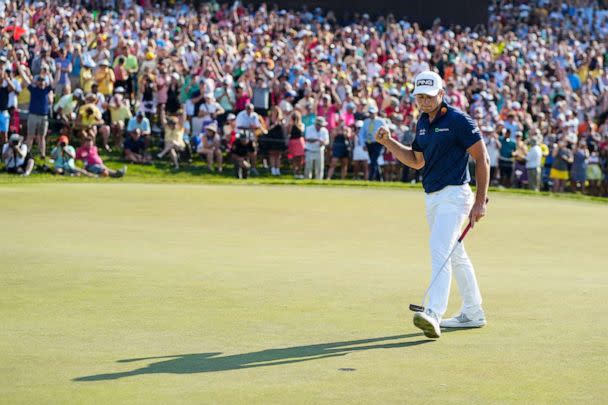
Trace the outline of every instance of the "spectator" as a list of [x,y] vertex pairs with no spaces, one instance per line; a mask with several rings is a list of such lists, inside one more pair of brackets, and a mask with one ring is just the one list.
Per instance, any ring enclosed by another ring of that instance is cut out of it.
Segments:
[[257,163],[257,148],[254,136],[256,137],[267,133],[264,121],[254,110],[253,104],[247,104],[244,110],[240,112],[236,115],[236,121],[237,131],[246,135],[250,141],[254,144],[254,150],[250,158],[251,167],[250,172],[255,176],[259,175],[256,165]]
[[108,107],[111,119],[110,133],[114,136],[115,145],[118,149],[123,143],[123,141],[126,124],[132,117],[129,101],[125,96],[125,88],[120,86],[115,89],[115,93],[109,100]]
[[332,179],[337,164],[340,163],[341,171],[341,179],[344,180],[347,174],[349,166],[349,160],[351,153],[352,135],[349,127],[343,122],[338,125],[336,134],[333,138],[332,145],[332,157],[327,176],[328,181]]
[[232,146],[236,139],[236,133],[237,135],[236,126],[236,120],[235,122],[236,116],[231,113],[226,116],[226,123],[223,128],[223,133],[222,146],[229,150]]
[[222,115],[225,111],[221,106],[215,99],[212,94],[204,94],[204,103],[201,104],[199,108],[199,117],[202,117],[204,121],[208,121],[209,122],[213,121],[217,121],[218,116]]
[[277,106],[275,106],[271,109],[269,129],[267,135],[265,136],[267,144],[267,150],[269,157],[269,162],[272,176],[280,176],[281,156],[283,152],[287,149],[286,131],[285,130],[282,110]]
[[81,89],[75,89],[73,93],[68,93],[61,97],[54,107],[55,117],[60,120],[63,126],[71,127],[76,119],[76,110],[83,104],[84,100],[84,94]]
[[585,188],[587,177],[587,171],[589,155],[589,151],[585,140],[580,140],[573,150],[573,159],[570,176],[571,186],[571,192],[579,192],[585,193]]
[[107,168],[98,153],[97,147],[94,144],[94,139],[90,137],[83,137],[83,142],[81,147],[76,152],[76,159],[83,161],[86,171],[92,174],[104,177],[109,177],[107,176],[118,178],[124,176],[127,170],[127,165],[118,170],[114,170]]
[[15,92],[17,88],[11,75],[12,70],[6,59],[2,58],[0,61],[0,141],[6,144],[10,121],[9,104],[9,95],[13,92]]
[[288,154],[292,162],[292,169],[295,179],[304,179],[303,171],[305,159],[304,125],[302,121],[302,117],[300,112],[296,110],[291,114],[290,121],[287,127],[287,132],[289,135],[288,150]]
[[490,185],[497,185],[498,183],[499,160],[501,145],[499,138],[494,127],[492,126],[482,126],[481,128],[482,136],[487,149],[490,162]]
[[358,141],[360,145],[364,145],[364,149],[368,152],[370,163],[370,180],[380,180],[380,174],[378,166],[378,160],[381,154],[382,149],[382,145],[375,141],[374,135],[377,131],[385,122],[377,116],[378,112],[378,108],[372,105],[368,109],[369,117],[365,119],[359,133]]
[[589,183],[589,193],[594,196],[600,196],[600,185],[602,178],[602,172],[600,164],[600,158],[599,154],[598,149],[594,144],[593,147],[590,151],[587,168],[586,176]]
[[28,150],[31,152],[34,139],[36,139],[40,155],[44,160],[46,157],[46,137],[48,129],[48,115],[50,111],[50,95],[56,84],[56,80],[50,81],[45,68],[41,68],[41,74],[35,77],[33,81],[31,79],[31,73],[22,65],[20,65],[20,74],[31,95],[27,125],[28,130],[27,134],[26,143]]
[[2,155],[2,159],[6,166],[6,172],[14,174],[19,174],[23,176],[29,176],[33,170],[34,164],[34,160],[28,152],[27,145],[23,144],[21,136],[15,133],[10,136],[8,143],[3,144]]
[[[364,143],[362,143],[358,137],[357,137],[353,151],[353,178],[358,180],[359,173],[363,172],[363,180],[369,180],[369,155]],[[359,134],[365,122],[358,120],[354,126],[359,129]]]
[[512,182],[514,158],[513,155],[518,145],[512,139],[510,130],[503,128],[503,136],[498,139],[501,145],[499,159],[500,182],[503,187],[510,187]]
[[527,182],[526,162],[527,148],[525,143],[523,140],[523,134],[520,130],[516,134],[516,148],[513,154],[514,162],[512,178],[512,185],[517,188],[522,188]]
[[55,89],[57,94],[64,94],[63,91],[66,86],[70,86],[71,88],[70,78],[73,67],[72,64],[72,55],[67,48],[64,48],[59,51],[59,57],[55,60],[56,64],[57,71],[58,76],[57,84]]
[[[224,112],[224,114],[232,113],[234,110],[236,99],[234,90],[232,87],[232,79],[225,78],[219,82],[214,92],[214,97],[217,101]],[[219,119],[220,125],[223,121],[221,114],[217,114],[221,116],[217,118]]]
[[92,86],[95,80],[94,79],[93,70],[96,66],[94,62],[87,60],[83,60],[83,64],[80,73],[80,86],[84,93],[90,93],[92,90]]
[[[379,161],[382,168],[381,173],[381,177],[383,181],[395,181],[399,178],[398,174],[398,170],[397,161],[391,152],[385,148],[384,152]],[[391,137],[394,139],[399,140],[400,135],[398,129],[395,124],[391,123],[388,126],[391,131]]]
[[325,118],[321,117],[317,117],[315,121],[315,125],[307,128],[305,134],[306,149],[305,160],[305,179],[311,179],[314,171],[317,180],[322,180],[324,175],[324,157],[325,147],[329,142],[329,135],[327,130],[325,127],[327,124]]
[[237,178],[242,179],[248,178],[250,166],[249,158],[254,152],[254,144],[251,138],[251,135],[245,132],[239,132],[236,136],[236,140],[233,144],[231,150],[231,154],[233,158],[235,166],[235,174]]
[[202,137],[200,145],[198,147],[197,153],[205,157],[209,171],[213,172],[214,170],[213,164],[215,159],[218,165],[218,172],[223,172],[223,163],[221,145],[221,139],[218,133],[217,123],[213,122],[205,128],[205,133]]
[[141,136],[147,145],[150,142],[146,141],[151,133],[150,121],[144,114],[143,110],[139,110],[135,117],[130,118],[127,125],[127,134],[132,134],[137,131],[140,138]]
[[558,143],[554,145],[552,154],[553,158],[553,162],[551,168],[550,177],[553,181],[553,192],[560,193],[564,192],[564,187],[569,178],[569,174],[568,167],[573,161],[572,151],[567,146],[566,140],[561,139]]
[[171,158],[175,170],[179,170],[179,154],[185,150],[186,146],[184,140],[184,135],[185,131],[184,124],[186,119],[185,112],[182,112],[179,117],[171,116],[173,117],[166,118],[164,109],[161,109],[160,116],[160,121],[164,131],[164,149],[156,156],[161,160],[167,152]]
[[147,164],[151,164],[151,157],[147,151],[147,144],[144,137],[142,135],[142,131],[137,127],[134,131],[129,131],[123,145],[125,159],[130,162],[134,163]]
[[51,155],[54,160],[54,173],[62,175],[77,175],[75,176],[84,175],[90,177],[95,177],[95,175],[77,167],[75,163],[76,152],[73,146],[69,145],[69,138],[65,135],[61,135],[58,140],[57,145],[51,150]]
[[94,79],[98,86],[100,92],[105,96],[103,97],[108,97],[112,95],[114,91],[114,84],[116,80],[114,72],[111,68],[111,64],[108,59],[104,59],[99,63],[99,67],[97,71],[94,75]]
[[528,185],[528,189],[535,191],[540,191],[541,175],[541,169],[542,151],[540,146],[538,145],[539,141],[537,137],[531,137],[529,140],[530,147],[526,155],[525,160],[526,161],[525,165],[527,173]]
[[102,139],[104,147],[107,151],[111,151],[108,143],[110,130],[103,120],[102,114],[97,105],[97,99],[95,95],[90,93],[85,96],[85,104],[80,107],[76,121],[76,128],[86,137],[96,138],[98,132],[102,135]]

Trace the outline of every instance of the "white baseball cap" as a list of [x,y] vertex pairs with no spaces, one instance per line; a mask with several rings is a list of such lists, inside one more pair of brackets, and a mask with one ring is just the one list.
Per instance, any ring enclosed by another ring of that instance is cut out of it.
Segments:
[[417,75],[414,81],[415,86],[414,95],[421,94],[425,94],[431,96],[436,96],[443,87],[442,80],[440,76],[436,73],[431,71],[424,71]]

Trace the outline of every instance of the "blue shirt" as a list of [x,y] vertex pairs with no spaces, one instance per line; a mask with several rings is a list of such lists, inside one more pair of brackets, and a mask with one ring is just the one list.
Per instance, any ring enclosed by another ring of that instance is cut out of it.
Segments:
[[367,143],[371,143],[375,142],[375,134],[381,126],[386,124],[384,120],[380,118],[376,118],[372,120],[371,118],[364,119],[363,126],[359,129],[358,139],[359,145],[364,145]]
[[438,191],[449,185],[461,185],[469,182],[468,161],[469,156],[467,149],[477,142],[481,140],[480,132],[475,123],[468,115],[444,102],[433,122],[429,122],[429,114],[423,113],[417,122],[416,136],[412,145],[413,151],[422,152],[426,163],[423,168],[423,185],[425,192],[430,193]]
[[47,86],[43,88],[29,84],[28,89],[30,92],[31,96],[30,100],[29,113],[39,115],[48,115],[50,110],[50,105],[48,95],[52,90],[51,86],[45,85]]
[[151,130],[150,123],[148,119],[149,118],[143,117],[143,118],[141,122],[137,122],[137,117],[132,117],[129,121],[127,127],[127,131],[130,132],[137,130],[135,129],[140,129],[142,133],[150,132]]

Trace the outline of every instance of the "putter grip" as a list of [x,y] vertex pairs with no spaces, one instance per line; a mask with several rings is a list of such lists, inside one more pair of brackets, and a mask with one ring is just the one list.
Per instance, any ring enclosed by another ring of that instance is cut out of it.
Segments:
[[[471,222],[469,222],[458,240],[458,243],[462,242],[462,241],[465,237],[471,228]],[[486,205],[489,201],[489,198],[486,198]]]
[[463,232],[458,240],[458,243],[462,242],[462,241],[465,237],[471,228],[471,223],[469,222],[465,228]]

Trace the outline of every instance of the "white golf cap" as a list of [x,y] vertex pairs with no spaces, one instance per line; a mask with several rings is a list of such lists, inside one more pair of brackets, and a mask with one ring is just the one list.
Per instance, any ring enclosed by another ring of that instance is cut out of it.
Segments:
[[441,77],[437,73],[430,71],[426,71],[418,74],[415,79],[415,89],[413,93],[414,95],[421,94],[425,94],[431,96],[436,96],[443,87]]

